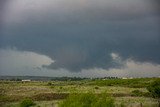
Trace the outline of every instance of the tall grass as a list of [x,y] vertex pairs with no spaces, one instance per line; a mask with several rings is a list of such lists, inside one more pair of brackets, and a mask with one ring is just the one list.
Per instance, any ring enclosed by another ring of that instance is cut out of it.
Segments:
[[104,93],[99,95],[96,95],[92,93],[82,93],[80,94],[71,94],[67,99],[60,103],[60,107],[115,107],[114,104],[114,100],[112,98],[108,97],[108,95]]

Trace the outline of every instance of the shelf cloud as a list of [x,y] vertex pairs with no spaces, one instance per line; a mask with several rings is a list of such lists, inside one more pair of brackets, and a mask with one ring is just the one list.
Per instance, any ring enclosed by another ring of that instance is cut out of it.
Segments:
[[[28,71],[29,72],[35,73],[31,70],[37,69],[41,69],[43,65],[49,65],[54,62],[52,59],[47,56],[38,54],[33,52],[25,51],[20,51],[15,48],[12,49],[8,48],[6,49],[0,49],[0,60],[1,58],[0,65],[0,73],[5,74],[5,73],[9,75],[13,74],[16,75],[27,75]],[[16,73],[16,74],[13,73],[17,72]]]

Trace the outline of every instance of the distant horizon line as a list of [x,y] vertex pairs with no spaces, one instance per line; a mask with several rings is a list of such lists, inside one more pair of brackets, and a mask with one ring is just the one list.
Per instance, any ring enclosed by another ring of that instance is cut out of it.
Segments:
[[37,76],[39,75],[35,76],[36,75],[32,76],[34,75],[0,75],[0,77],[41,77],[50,78],[160,78],[160,76],[156,76],[156,77],[155,76],[151,77],[130,77],[132,76],[128,77],[124,76],[123,77],[111,76],[97,77],[89,77],[75,76]]

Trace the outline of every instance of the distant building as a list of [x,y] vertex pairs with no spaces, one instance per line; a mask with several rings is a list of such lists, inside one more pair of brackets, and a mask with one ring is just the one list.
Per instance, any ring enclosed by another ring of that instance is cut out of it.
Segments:
[[126,77],[122,77],[122,79],[129,79]]
[[133,77],[128,78],[131,79],[133,79]]
[[28,82],[32,80],[27,79],[25,80],[21,80],[24,82]]

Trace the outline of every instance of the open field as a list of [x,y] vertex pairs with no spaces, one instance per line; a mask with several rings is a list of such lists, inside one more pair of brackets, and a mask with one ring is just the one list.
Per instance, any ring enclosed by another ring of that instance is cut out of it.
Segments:
[[[147,78],[143,79],[129,79],[121,80],[123,79],[103,80],[91,80],[71,81],[33,81],[29,82],[15,81],[0,81],[0,104],[4,107],[18,107],[20,102],[24,99],[26,98],[30,98],[31,99],[36,103],[35,107],[57,107],[59,103],[63,101],[65,99],[70,95],[75,94],[79,95],[83,93],[90,93],[90,92],[98,96],[102,93],[106,93],[111,97],[113,98],[115,102],[115,106],[118,107],[124,106],[125,107],[142,107],[140,106],[147,107],[158,107],[158,103],[157,99],[152,98],[150,94],[146,88],[149,84],[155,80],[160,80],[159,78]],[[139,92],[140,93],[134,93],[135,90]]]

